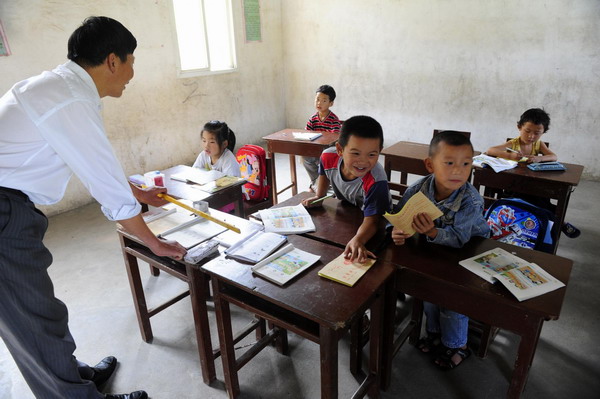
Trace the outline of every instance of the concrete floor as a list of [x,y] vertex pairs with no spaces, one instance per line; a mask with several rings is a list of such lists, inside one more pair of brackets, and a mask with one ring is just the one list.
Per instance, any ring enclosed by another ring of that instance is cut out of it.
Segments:
[[[140,335],[114,224],[103,217],[96,203],[51,218],[46,243],[54,255],[54,264],[49,270],[55,284],[55,295],[67,304],[70,312],[70,329],[78,345],[76,357],[93,364],[108,354],[116,356],[121,362],[106,391],[120,393],[143,388],[155,399],[180,398],[226,398],[220,361],[216,362],[218,381],[209,387],[202,382],[189,300],[185,299],[151,319],[155,338],[151,344],[143,342]],[[600,182],[583,181],[572,195],[567,219],[583,231],[578,239],[562,237],[558,254],[574,260],[575,264],[560,320],[545,323],[523,398],[598,398],[600,390],[600,318],[596,315],[600,306],[600,269],[596,269],[600,253],[600,230],[597,226],[600,210],[596,202],[600,195]],[[394,360],[393,383],[388,391],[381,394],[381,398],[505,398],[519,339],[512,333],[500,331],[485,360],[472,356],[462,367],[450,372],[439,372],[428,357],[407,344]],[[239,372],[242,398],[316,398],[320,397],[319,374],[319,352],[316,344],[290,333],[291,357],[282,356],[272,348],[267,348]],[[28,399],[33,397],[4,345],[0,341],[0,398]],[[149,305],[156,305],[163,299],[185,290],[183,282],[164,274],[154,279],[144,266],[143,279]],[[339,398],[349,397],[359,383],[348,371],[348,337],[339,344]],[[233,308],[234,323],[242,325],[250,318],[246,313]],[[287,157],[277,158],[279,176],[287,176]],[[301,189],[308,187],[305,173],[300,167]],[[212,311],[213,343],[218,344]],[[409,300],[401,310],[408,313]],[[475,348],[478,340],[474,337],[470,341]],[[251,343],[248,337],[240,346]]]

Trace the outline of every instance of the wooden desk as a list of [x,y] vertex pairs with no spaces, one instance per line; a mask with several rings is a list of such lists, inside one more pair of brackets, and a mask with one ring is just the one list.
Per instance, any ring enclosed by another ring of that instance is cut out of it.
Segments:
[[[303,236],[333,245],[338,247],[345,248],[346,244],[354,237],[363,220],[363,213],[360,208],[349,203],[335,198],[329,198],[324,200],[322,206],[307,209],[315,225],[316,231],[302,234]],[[384,229],[387,222],[383,217],[380,223],[380,228],[377,233],[367,244],[367,248],[376,251],[385,237],[385,233]],[[299,205],[305,199],[314,196],[314,193],[306,192],[302,192],[273,207],[274,208]]]
[[267,157],[274,159],[274,153],[289,154],[291,179],[291,184],[279,191],[277,190],[276,177],[276,169],[275,162],[271,162],[271,171],[272,179],[271,186],[273,203],[277,205],[277,195],[285,191],[291,187],[293,196],[297,194],[297,178],[296,171],[295,156],[320,157],[322,151],[336,143],[339,137],[338,133],[323,131],[321,137],[312,141],[300,141],[293,138],[292,132],[304,131],[304,129],[285,129],[262,138],[267,142]]
[[176,198],[185,199],[193,201],[203,200],[209,202],[209,207],[217,209],[221,208],[231,203],[234,203],[235,209],[235,215],[244,217],[244,208],[242,191],[242,187],[245,181],[241,181],[224,188],[214,193],[208,193],[197,188],[197,185],[172,179],[171,175],[184,172],[188,169],[192,169],[191,167],[183,165],[178,165],[162,171],[165,175],[165,185],[170,195]]
[[412,343],[416,343],[420,335],[424,301],[438,304],[487,324],[499,327],[513,332],[521,337],[520,343],[507,396],[514,398],[519,397],[524,388],[534,355],[544,320],[558,320],[566,291],[565,287],[535,298],[521,302],[517,301],[503,285],[499,284],[492,285],[459,265],[459,261],[497,247],[503,248],[530,262],[537,264],[567,285],[572,267],[573,261],[561,257],[497,242],[490,239],[474,238],[460,250],[429,243],[416,237],[409,239],[404,246],[390,246],[378,257],[399,266],[395,281],[396,289],[415,298],[411,321],[393,345],[393,327],[394,309],[387,309],[384,324],[384,347],[382,385],[386,389],[391,379],[391,363],[393,356],[409,336]]
[[[190,294],[203,379],[204,383],[209,384],[216,379],[214,359],[220,355],[219,349],[213,351],[210,332],[206,302],[209,297],[209,276],[200,271],[200,265],[193,265],[183,261],[176,261],[167,257],[159,257],[155,255],[135,236],[130,234],[120,227],[117,229],[123,254],[141,335],[144,342],[152,342],[153,336],[150,318],[186,297]],[[154,308],[149,308],[146,301],[139,269],[138,259],[148,263],[153,271],[152,276],[158,276],[159,269],[189,284],[189,290],[184,292]],[[251,222],[238,217],[211,209],[210,214],[237,226],[242,230],[242,234],[249,231]]]
[[252,274],[249,265],[241,264],[224,267],[214,260],[201,268],[211,275],[212,281],[226,386],[230,397],[237,397],[240,392],[237,371],[268,344],[267,337],[237,359],[234,352],[229,305],[231,303],[258,315],[281,329],[291,331],[320,345],[321,398],[336,398],[338,394],[338,341],[353,322],[362,315],[367,308],[371,308],[370,362],[368,374],[353,397],[362,397],[368,392],[371,398],[378,396],[379,370],[381,349],[380,340],[384,293],[396,268],[387,262],[377,262],[352,288],[317,276],[317,271],[341,253],[341,249],[300,236],[288,236],[289,241],[296,247],[321,255],[320,261],[283,288]]
[[555,239],[554,254],[556,252],[561,234],[560,229],[564,222],[571,193],[580,181],[584,166],[573,164],[563,163],[568,170],[562,171],[532,171],[524,165],[520,165],[516,168],[497,173],[490,168],[474,168],[473,179],[473,185],[479,190],[482,185],[484,189],[484,195],[489,196],[493,190],[504,190],[527,195],[533,195],[557,200],[555,215],[555,222],[558,233]]

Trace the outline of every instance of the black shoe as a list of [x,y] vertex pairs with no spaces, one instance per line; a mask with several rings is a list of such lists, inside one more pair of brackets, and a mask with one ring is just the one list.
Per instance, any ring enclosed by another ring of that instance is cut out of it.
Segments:
[[99,390],[105,385],[112,375],[117,365],[117,359],[113,356],[108,356],[92,368],[94,374],[90,380],[95,384],[98,390]]
[[105,395],[105,399],[147,399],[148,397],[147,393],[145,391],[139,390],[140,391],[136,391],[129,394],[107,394]]
[[580,230],[571,224],[569,223],[565,223],[562,227],[562,231],[567,237],[572,238],[576,238],[581,234]]

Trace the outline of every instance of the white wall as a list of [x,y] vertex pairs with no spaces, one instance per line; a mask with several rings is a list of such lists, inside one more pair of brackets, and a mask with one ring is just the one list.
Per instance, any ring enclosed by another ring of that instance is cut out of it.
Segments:
[[359,113],[371,115],[382,123],[388,145],[400,140],[429,142],[434,128],[471,131],[475,148],[483,150],[517,134],[516,122],[523,111],[533,107],[544,107],[551,115],[551,128],[544,138],[563,161],[585,165],[585,176],[600,179],[599,145],[600,45],[600,2],[595,0],[550,1],[412,0],[329,0],[325,2],[314,0],[287,0],[282,2],[283,42],[285,68],[286,112],[288,126],[302,127],[311,113],[315,89],[322,84],[331,84],[339,94],[333,109],[342,120]]
[[[120,99],[107,98],[103,99],[106,130],[126,173],[130,174],[168,167],[182,163],[191,164],[200,150],[200,128],[207,120],[217,119],[227,121],[236,134],[238,143],[260,143],[262,136],[285,127],[282,66],[281,17],[280,0],[261,1],[262,43],[244,43],[241,0],[232,0],[237,44],[238,71],[232,73],[202,77],[181,79],[176,76],[176,50],[169,1],[130,0],[126,1],[108,0],[89,2],[85,0],[0,0],[0,15],[13,55],[0,58],[0,92],[4,93],[16,82],[54,67],[66,61],[68,37],[88,15],[105,15],[120,20],[136,37],[139,43],[135,53],[135,76]],[[77,178],[73,178],[64,199],[57,205],[41,208],[50,215],[77,207],[92,200]]]
[[[339,94],[333,109],[343,120],[355,114],[370,114],[383,124],[387,145],[404,138],[427,143],[434,128],[469,130],[476,148],[481,150],[516,134],[515,121],[526,108],[542,106],[552,115],[551,131],[544,137],[563,161],[586,165],[585,176],[600,180],[599,146],[597,98],[600,93],[600,2],[595,0],[550,1],[408,0],[262,0],[263,43],[244,43],[241,0],[233,0],[239,70],[230,74],[184,79],[176,78],[174,38],[168,0],[106,0],[92,3],[82,0],[0,0],[0,14],[13,54],[9,57],[0,57],[0,92],[5,92],[17,81],[66,61],[66,42],[71,32],[89,15],[107,15],[121,21],[137,37],[136,74],[121,99],[104,99],[106,130],[127,175],[183,163],[191,163],[200,149],[199,127],[209,119],[227,120],[238,136],[238,143],[260,143],[263,135],[287,127],[302,127],[313,112],[314,89],[325,82],[334,86]],[[44,210],[51,214],[73,208],[92,200],[75,177],[63,202]]]

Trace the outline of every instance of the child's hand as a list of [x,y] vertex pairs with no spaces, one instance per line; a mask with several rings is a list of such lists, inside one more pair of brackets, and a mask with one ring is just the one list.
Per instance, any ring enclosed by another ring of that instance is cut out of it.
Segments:
[[420,213],[414,216],[412,226],[418,233],[426,235],[431,238],[435,238],[437,235],[437,230],[431,217],[426,213]]
[[346,245],[344,252],[344,257],[352,262],[364,263],[368,257],[377,258],[372,252],[368,251],[364,245],[355,237]]
[[395,245],[402,245],[404,244],[406,239],[410,237],[411,235],[404,233],[402,230],[395,228],[392,231],[391,237]]
[[527,163],[542,162],[542,156],[536,155],[531,155],[527,156]]
[[312,207],[321,206],[323,202],[324,201],[320,201],[314,204],[312,204],[312,202],[320,198],[319,196],[314,196],[303,200],[301,203],[306,207],[308,208]]
[[521,161],[521,159],[528,157],[526,156],[519,151],[515,152],[512,152],[510,155],[511,159],[517,161],[517,162]]

